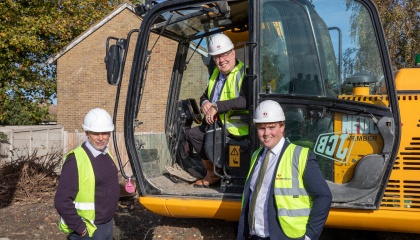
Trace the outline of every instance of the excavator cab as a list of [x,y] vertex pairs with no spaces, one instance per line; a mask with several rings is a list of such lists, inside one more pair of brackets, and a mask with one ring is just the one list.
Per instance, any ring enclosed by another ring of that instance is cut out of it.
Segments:
[[[230,167],[239,163],[241,155],[239,148],[230,150],[231,151],[237,151],[233,154],[236,158],[229,158],[228,150],[229,152],[229,146],[242,146],[242,157],[245,158],[243,150],[248,148],[248,140],[247,136],[238,137],[230,134],[226,131],[226,126],[221,123],[221,121],[218,121],[214,124],[210,125],[206,133],[204,143],[204,147],[207,157],[213,164],[215,173],[221,178],[220,184],[216,186],[221,191],[235,191],[240,192],[244,183],[244,177],[247,168],[243,167],[242,171],[238,172],[238,168]],[[196,99],[191,99],[179,100],[176,115],[174,119],[177,123],[172,134],[180,139],[176,139],[168,138],[173,143],[172,148],[176,155],[178,153],[178,161],[173,164],[177,167],[167,166],[168,171],[170,171],[169,175],[174,178],[180,178],[186,181],[194,181],[202,178],[206,173],[200,157],[195,151],[187,140],[185,134],[194,126],[200,125],[202,121],[201,114]],[[242,118],[247,120],[248,115],[238,115],[234,117]],[[179,169],[186,169],[186,176],[191,175],[191,177],[184,178],[185,174],[183,170]],[[221,169],[221,171],[216,171],[216,167]],[[176,147],[177,143],[182,147]]]
[[[119,39],[107,59],[109,82],[121,87],[124,65],[129,46],[118,42],[135,42],[130,78],[127,85],[124,118],[125,143],[140,197],[140,203],[150,210],[163,215],[179,217],[202,217],[238,220],[242,193],[252,153],[260,146],[252,120],[254,111],[259,102],[270,99],[279,102],[285,112],[286,140],[308,148],[315,153],[319,166],[333,194],[332,209],[374,210],[379,208],[396,156],[400,139],[400,118],[394,80],[385,40],[377,10],[370,0],[315,0],[203,1],[172,0],[151,2],[136,7],[135,11],[142,20],[137,39]],[[186,131],[204,121],[200,112],[199,99],[206,87],[215,64],[208,52],[208,41],[216,33],[224,33],[233,41],[237,58],[246,65],[245,77],[248,86],[246,114],[235,116],[249,125],[249,135],[239,139],[228,135],[223,124],[217,125],[206,142],[208,154],[214,163],[222,168],[220,184],[210,188],[194,188],[191,184],[205,174],[201,160],[185,140]]]

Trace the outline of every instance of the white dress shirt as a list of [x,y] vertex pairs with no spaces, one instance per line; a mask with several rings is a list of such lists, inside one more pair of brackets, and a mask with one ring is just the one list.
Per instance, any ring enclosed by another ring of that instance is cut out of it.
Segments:
[[[273,177],[276,171],[276,162],[285,143],[285,138],[283,137],[275,147],[271,149],[271,152],[266,172],[264,176],[263,182],[258,195],[257,199],[257,203],[255,207],[255,211],[254,216],[255,220],[254,229],[250,229],[250,235],[256,235],[260,237],[269,237],[268,218],[268,214],[267,210],[268,200],[270,190],[269,188],[272,182]],[[261,166],[267,152],[267,148],[264,148],[263,153],[258,159],[254,168],[253,174],[251,178],[250,186],[251,194],[249,198],[251,202],[252,196]],[[253,221],[250,218],[249,221]],[[251,226],[251,222],[249,225]]]

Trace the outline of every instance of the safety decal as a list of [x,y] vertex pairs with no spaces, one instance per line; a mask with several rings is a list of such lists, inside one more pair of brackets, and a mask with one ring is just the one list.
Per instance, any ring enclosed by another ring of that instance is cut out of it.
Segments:
[[240,146],[230,145],[229,148],[229,166],[232,167],[240,167]]

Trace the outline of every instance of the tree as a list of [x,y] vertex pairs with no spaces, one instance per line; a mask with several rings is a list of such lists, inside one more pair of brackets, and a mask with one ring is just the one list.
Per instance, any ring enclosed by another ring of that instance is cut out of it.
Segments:
[[346,7],[351,13],[350,22],[350,37],[355,44],[355,46],[347,49],[345,49],[343,59],[343,72],[349,76],[358,73],[367,73],[377,77],[382,75],[383,70],[380,61],[380,54],[374,33],[370,15],[366,8],[364,7],[358,2],[351,0],[347,0]]
[[[38,124],[48,115],[48,106],[56,94],[56,67],[46,64],[46,60],[66,45],[91,25],[103,17],[124,0],[2,0],[0,4],[0,125],[21,124]],[[417,0],[373,0],[376,4],[380,13],[388,44],[392,63],[396,68],[409,67],[413,65],[416,54],[420,54],[420,45],[418,37],[420,33],[420,5]]]
[[[391,62],[394,70],[406,67],[413,67],[415,56],[420,53],[420,44],[418,38],[420,31],[420,5],[416,4],[417,1],[409,0],[373,0],[377,7],[379,12],[385,34],[390,55]],[[351,26],[350,29],[352,39],[358,43],[359,48],[346,49],[344,56],[344,72],[350,73],[354,70],[361,72],[365,69],[369,69],[369,72],[376,76],[380,76],[382,71],[381,67],[375,59],[379,59],[379,54],[376,47],[372,45],[374,37],[370,28],[369,13],[358,2],[351,0],[346,0],[346,7],[352,14],[350,22]]]
[[414,61],[416,54],[420,54],[420,40],[418,36],[420,36],[420,5],[418,0],[374,0],[380,14],[388,45],[391,60],[393,64],[397,69],[405,67],[411,67],[414,65]]
[[7,125],[38,124],[48,116],[48,108],[56,94],[56,67],[46,64],[46,60],[56,53],[91,25],[103,17],[124,0],[6,0],[0,2],[0,125]]

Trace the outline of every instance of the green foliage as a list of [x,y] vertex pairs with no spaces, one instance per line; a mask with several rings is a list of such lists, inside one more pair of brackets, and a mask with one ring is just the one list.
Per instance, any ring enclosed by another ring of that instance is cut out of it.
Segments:
[[2,132],[0,132],[0,142],[8,142],[8,135]]
[[[417,1],[411,0],[401,0],[397,1],[391,0],[373,0],[379,12],[386,39],[392,65],[394,71],[401,68],[409,67],[413,67],[415,60],[415,56],[420,53],[420,42],[417,40],[420,33],[420,6]],[[354,71],[361,72],[365,71],[376,76],[381,76],[382,67],[379,61],[379,52],[375,45],[375,38],[370,26],[370,14],[358,2],[351,0],[346,0],[346,6],[352,13],[350,24],[351,24],[351,30],[350,35],[353,41],[357,41],[358,48],[346,49],[344,56],[344,72],[352,74]],[[349,56],[354,56],[351,60]]]
[[102,18],[123,1],[91,0],[36,0],[32,1],[24,0],[6,0],[0,2],[0,125],[7,125],[38,124],[49,115],[47,109],[56,94],[56,67],[45,63],[47,60],[90,26]]
[[348,0],[346,5],[349,10],[351,10],[350,33],[351,40],[356,43],[357,48],[350,48],[345,50],[344,55],[344,67],[343,71],[349,75],[356,73],[363,73],[363,72],[377,76],[381,76],[383,71],[380,60],[380,54],[374,33],[370,15],[366,8],[362,7],[362,5],[356,1]]
[[48,108],[45,106],[40,106],[34,101],[29,100],[25,99],[21,99],[21,101],[13,101],[13,99],[5,98],[0,107],[2,111],[1,116],[5,118],[5,122],[9,125],[32,125],[41,122],[44,117],[48,115]]
[[[47,107],[52,103],[51,99],[56,96],[56,71],[55,66],[46,64],[46,60],[55,54],[90,26],[102,18],[124,0],[35,0],[31,1],[25,0],[2,0],[0,4],[0,125],[23,124],[37,124],[48,117]],[[420,44],[418,38],[420,34],[420,5],[417,0],[373,0],[379,10],[389,49],[392,63],[397,68],[413,66],[415,55],[420,53]],[[267,76],[266,80],[270,81],[271,76]]]
[[420,32],[420,5],[418,0],[401,0],[397,1],[393,0],[373,0],[375,3],[380,13],[381,19],[387,40],[391,60],[393,64],[397,69],[405,67],[413,67],[416,54],[420,54],[420,44],[419,40]]

